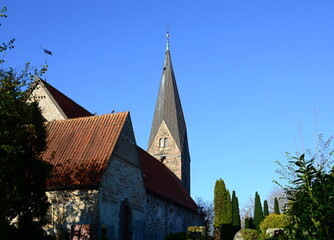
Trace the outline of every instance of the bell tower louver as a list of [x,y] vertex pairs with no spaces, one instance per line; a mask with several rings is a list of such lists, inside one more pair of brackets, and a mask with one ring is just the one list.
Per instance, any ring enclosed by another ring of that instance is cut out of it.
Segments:
[[169,43],[169,35],[167,32],[167,44],[164,63],[160,85],[159,91],[154,114],[148,146],[148,152],[168,167],[181,181],[186,190],[190,193],[190,158],[187,135],[187,130],[177,86],[171,59]]

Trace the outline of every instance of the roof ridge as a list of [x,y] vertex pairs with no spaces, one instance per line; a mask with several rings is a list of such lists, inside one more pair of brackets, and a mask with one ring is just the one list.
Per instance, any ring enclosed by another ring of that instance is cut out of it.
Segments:
[[77,121],[90,118],[96,118],[105,117],[109,116],[114,115],[129,114],[131,112],[129,111],[122,111],[124,112],[111,113],[99,115],[87,116],[73,118],[67,119],[54,120],[46,123],[56,122],[67,121]]

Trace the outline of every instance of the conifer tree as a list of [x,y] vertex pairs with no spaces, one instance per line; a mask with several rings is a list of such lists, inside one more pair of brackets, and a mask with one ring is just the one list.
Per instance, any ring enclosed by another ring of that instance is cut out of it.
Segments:
[[259,196],[258,192],[255,193],[255,197],[254,216],[254,225],[256,230],[259,230],[259,225],[264,218],[263,212],[261,204],[260,196]]
[[251,216],[249,219],[249,229],[255,229],[254,222],[254,220]]
[[245,219],[245,229],[249,229],[250,228],[249,225],[249,220],[250,220],[247,216]]
[[222,225],[231,224],[232,222],[232,205],[229,190],[227,190],[224,181],[220,179],[216,181],[214,195],[214,210],[215,214],[214,223],[215,227],[221,227]]
[[263,211],[264,218],[265,217],[269,215],[269,211],[268,204],[267,200],[264,200]]
[[279,205],[279,203],[277,197],[275,197],[274,202],[274,213],[276,214],[280,214]]
[[215,227],[219,227],[222,225],[223,219],[222,221],[223,215],[223,197],[225,189],[226,188],[225,185],[224,181],[221,179],[220,179],[216,181],[214,191],[214,225]]
[[232,194],[232,225],[234,229],[235,233],[241,229],[240,215],[239,210],[239,205],[237,196],[235,191],[233,191]]

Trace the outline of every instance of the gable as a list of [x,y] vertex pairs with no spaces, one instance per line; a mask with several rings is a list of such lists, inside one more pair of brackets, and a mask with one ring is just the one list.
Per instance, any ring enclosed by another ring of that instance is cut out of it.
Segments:
[[48,83],[37,77],[32,87],[29,91],[29,95],[32,99],[36,99],[38,101],[41,108],[43,117],[48,121],[67,119],[90,116],[94,116],[90,112],[59,91]]
[[56,121],[46,123],[47,137],[47,150],[43,153],[42,158],[53,165],[53,169],[46,182],[48,189],[66,189],[98,186],[100,180],[107,165],[116,144],[125,122],[129,115],[128,111],[121,113],[109,114],[105,115]]

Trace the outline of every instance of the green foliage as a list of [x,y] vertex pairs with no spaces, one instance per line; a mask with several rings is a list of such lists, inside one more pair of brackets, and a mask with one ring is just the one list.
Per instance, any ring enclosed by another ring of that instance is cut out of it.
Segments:
[[260,236],[259,235],[258,231],[253,229],[243,229],[240,231],[244,239],[245,240],[258,240]]
[[241,223],[239,209],[239,205],[235,190],[234,192],[233,190],[232,195],[232,219],[233,235],[235,235],[241,228]]
[[279,203],[277,197],[275,197],[274,202],[274,213],[276,214],[280,214]]
[[263,237],[265,237],[266,233],[266,230],[270,228],[285,228],[289,223],[287,215],[283,214],[269,214],[260,224],[260,229]]
[[295,158],[290,162],[293,164],[296,177],[289,182],[293,183],[285,188],[289,200],[286,211],[289,217],[290,224],[287,228],[288,235],[290,239],[334,239],[334,213],[333,209],[334,203],[334,170],[326,171],[324,167],[317,168],[314,159],[306,161],[303,153],[299,158]]
[[269,215],[269,211],[268,204],[267,200],[264,200],[263,211],[264,218],[265,217]]
[[256,230],[259,230],[259,226],[260,222],[264,219],[264,217],[262,209],[260,197],[257,191],[255,194],[254,216],[254,225]]
[[243,226],[247,229],[251,228],[249,226],[249,220],[250,220],[247,216],[245,219],[245,226]]
[[220,179],[216,181],[214,193],[214,223],[215,227],[220,227],[224,224],[231,224],[232,222],[232,205],[229,191],[226,188],[224,181]]
[[[40,156],[46,147],[46,134],[40,110],[36,102],[27,103],[25,91],[29,86],[33,75],[39,71],[37,69],[30,71],[30,65],[26,64],[25,68],[20,72],[15,71],[9,67],[0,69],[0,175],[0,230],[3,240],[8,235],[8,239],[19,239],[23,236],[27,239],[40,239],[43,235],[43,231],[41,227],[44,223],[44,217],[48,207],[47,198],[45,194],[45,181],[51,167],[43,161]],[[12,40],[7,44],[3,43],[0,49],[0,53],[12,48],[14,40]],[[15,228],[10,224],[15,218]],[[3,17],[6,9],[3,9],[0,15]]]

